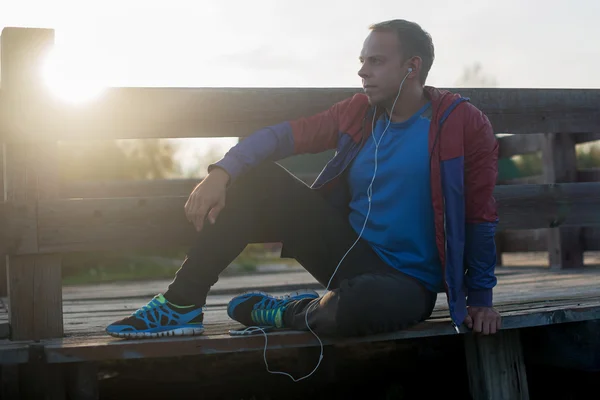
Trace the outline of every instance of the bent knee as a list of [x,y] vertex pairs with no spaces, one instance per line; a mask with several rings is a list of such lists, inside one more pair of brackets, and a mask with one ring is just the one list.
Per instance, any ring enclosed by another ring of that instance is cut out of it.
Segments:
[[[398,282],[392,277],[386,275],[372,274],[366,274],[344,281],[340,286],[340,297],[337,310],[336,321],[341,336],[360,336],[397,331],[416,324],[425,318],[428,299],[417,290],[406,286],[403,282]],[[417,284],[416,288],[420,289]]]

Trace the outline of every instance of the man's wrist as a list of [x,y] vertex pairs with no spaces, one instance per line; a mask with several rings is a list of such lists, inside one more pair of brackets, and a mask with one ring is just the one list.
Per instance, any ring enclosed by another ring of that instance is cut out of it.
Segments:
[[229,182],[230,180],[230,177],[228,173],[224,169],[219,167],[215,167],[210,171],[208,175],[212,180],[216,180],[218,182],[222,182],[225,187]]
[[467,300],[467,306],[478,307],[492,307],[493,299],[493,289],[482,289],[480,290],[469,290]]

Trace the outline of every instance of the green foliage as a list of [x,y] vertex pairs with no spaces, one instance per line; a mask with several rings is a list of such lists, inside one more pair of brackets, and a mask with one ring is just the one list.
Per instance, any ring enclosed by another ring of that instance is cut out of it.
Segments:
[[167,178],[178,173],[178,169],[173,159],[174,149],[170,143],[166,141],[153,139],[145,140],[125,140],[121,141],[109,140],[92,140],[61,142],[59,146],[60,158],[60,169],[61,177],[66,181],[134,180],[141,179],[154,179]]
[[600,143],[592,146],[585,150],[578,151],[577,167],[581,169],[586,168],[600,168]]

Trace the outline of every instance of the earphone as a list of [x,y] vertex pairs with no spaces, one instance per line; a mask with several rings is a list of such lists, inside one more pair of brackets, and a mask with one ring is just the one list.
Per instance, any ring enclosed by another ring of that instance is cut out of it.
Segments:
[[[329,287],[341,264],[349,253],[360,240],[367,224],[371,209],[372,191],[372,187],[376,176],[378,163],[378,149],[380,144],[392,121],[392,116],[395,105],[400,95],[404,82],[413,70],[413,68],[408,68],[408,72],[404,77],[400,85],[395,99],[391,109],[388,122],[378,142],[375,136],[375,119],[377,112],[377,106],[374,107],[371,130],[371,135],[375,144],[375,154],[374,159],[375,163],[373,175],[369,187],[367,188],[368,208],[364,223],[360,232],[356,240],[340,260],[338,264],[330,278],[325,291],[329,293]],[[267,343],[267,334],[263,328],[256,326],[246,328],[241,332],[262,332],[265,338],[265,344],[263,353],[263,357],[267,372],[274,374],[279,374],[287,376],[295,382],[300,381],[309,377],[316,372],[323,358],[323,343],[319,337],[310,327],[308,321],[308,316],[310,309],[307,309],[305,313],[305,322],[308,329],[316,338],[320,345],[320,355],[316,366],[310,373],[300,378],[295,378],[286,372],[274,371],[269,370],[266,357]],[[318,300],[311,305],[319,305]]]

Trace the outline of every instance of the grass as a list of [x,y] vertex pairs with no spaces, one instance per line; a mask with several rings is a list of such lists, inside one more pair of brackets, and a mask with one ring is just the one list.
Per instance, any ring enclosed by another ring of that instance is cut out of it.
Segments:
[[[172,279],[185,259],[185,251],[181,249],[168,249],[159,251],[97,252],[91,253],[72,253],[63,256],[62,279],[63,285],[79,285],[114,282]],[[288,260],[280,259],[278,252],[259,244],[252,244],[245,249],[222,274],[227,275],[250,273],[256,272],[259,265],[274,263],[287,263]]]

